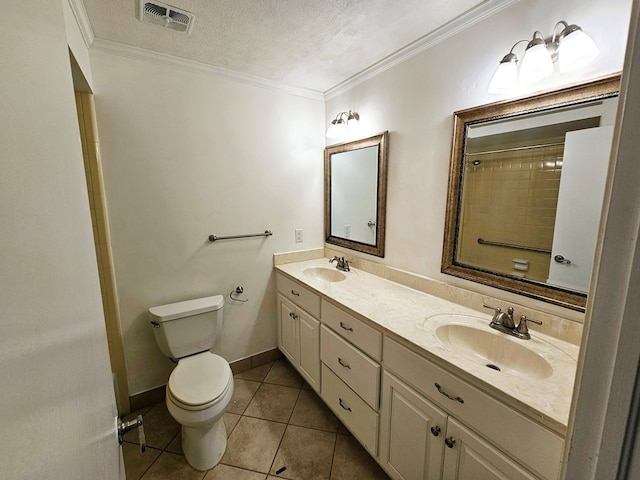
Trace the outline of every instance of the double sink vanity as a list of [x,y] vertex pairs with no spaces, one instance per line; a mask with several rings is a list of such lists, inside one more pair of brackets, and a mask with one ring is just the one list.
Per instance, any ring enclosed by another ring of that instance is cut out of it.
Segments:
[[[533,479],[556,480],[560,478],[579,348],[581,323],[530,309],[526,305],[515,305],[365,260],[361,254],[384,258],[389,131],[367,138],[325,147],[325,243],[339,247],[274,256],[278,295],[278,346],[291,363],[392,479],[410,480],[514,480]],[[592,268],[621,76],[613,75],[582,84],[455,112],[440,272],[483,285],[555,305],[554,311],[584,312]],[[343,248],[358,252],[354,269],[340,256]]]
[[303,377],[388,474],[393,479],[559,479],[578,352],[576,345],[532,331],[530,340],[519,339],[488,327],[493,317],[480,304],[474,309],[390,281],[357,268],[339,272],[326,258],[276,264],[278,299],[278,347]]

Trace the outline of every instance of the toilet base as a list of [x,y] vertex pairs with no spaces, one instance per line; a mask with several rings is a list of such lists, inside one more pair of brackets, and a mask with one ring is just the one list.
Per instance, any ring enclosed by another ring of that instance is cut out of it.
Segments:
[[223,416],[210,427],[205,429],[201,428],[193,428],[182,426],[182,446],[187,462],[194,468],[201,471],[209,470],[219,463],[226,449],[227,439],[226,431]]

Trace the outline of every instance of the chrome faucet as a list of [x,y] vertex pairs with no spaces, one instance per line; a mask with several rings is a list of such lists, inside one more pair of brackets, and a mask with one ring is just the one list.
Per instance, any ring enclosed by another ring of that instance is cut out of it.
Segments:
[[518,325],[516,327],[514,320],[514,311],[513,307],[508,307],[507,312],[503,312],[500,307],[494,307],[483,303],[483,307],[494,310],[495,313],[490,323],[490,327],[521,339],[531,339],[526,322],[532,322],[542,326],[541,321],[526,317],[525,315],[521,315]]
[[346,257],[342,257],[334,256],[328,261],[331,263],[336,260],[336,267],[338,270],[350,272],[349,261],[344,258]]

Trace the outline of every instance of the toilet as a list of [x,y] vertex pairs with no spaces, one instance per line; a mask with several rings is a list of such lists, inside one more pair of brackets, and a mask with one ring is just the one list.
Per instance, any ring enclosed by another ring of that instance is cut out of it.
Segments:
[[226,448],[227,438],[223,416],[233,394],[234,388],[232,372],[227,360],[209,351],[222,330],[224,297],[217,295],[149,308],[151,323],[156,341],[163,354],[178,362],[169,379],[166,390],[166,406],[171,415],[182,427],[182,447],[187,461],[194,468],[202,471],[211,469],[220,461]]

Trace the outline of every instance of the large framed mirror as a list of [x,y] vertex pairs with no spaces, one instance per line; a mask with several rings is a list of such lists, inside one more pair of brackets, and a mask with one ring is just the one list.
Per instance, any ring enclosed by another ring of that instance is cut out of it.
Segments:
[[388,153],[388,132],[384,132],[364,139],[342,143],[326,147],[324,156],[325,166],[325,234],[326,242],[384,258],[386,210],[387,157]]
[[585,309],[603,201],[617,106],[620,76],[616,75],[587,83],[516,100],[500,102],[455,112],[442,264],[441,272],[581,311]]

